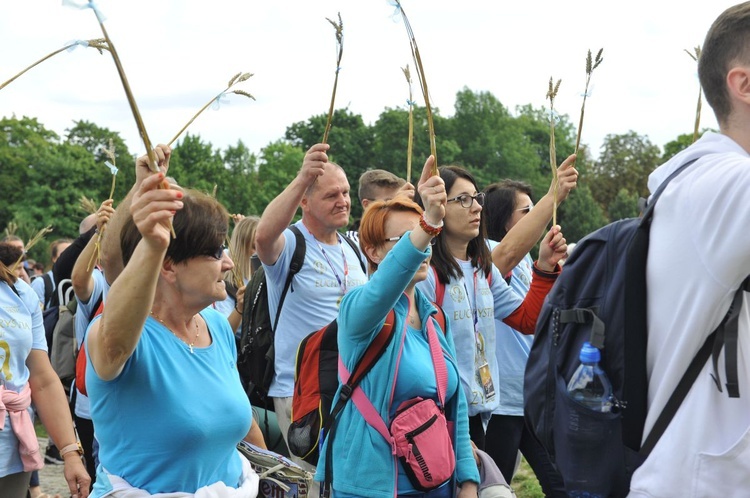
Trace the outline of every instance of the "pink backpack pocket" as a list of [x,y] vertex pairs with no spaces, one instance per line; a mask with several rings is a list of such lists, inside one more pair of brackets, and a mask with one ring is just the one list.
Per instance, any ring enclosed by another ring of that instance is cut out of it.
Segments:
[[397,455],[401,461],[406,474],[414,488],[425,492],[440,486],[451,478],[455,469],[455,455],[451,438],[444,414],[432,399],[415,398],[401,404],[391,424],[390,432],[395,441]]

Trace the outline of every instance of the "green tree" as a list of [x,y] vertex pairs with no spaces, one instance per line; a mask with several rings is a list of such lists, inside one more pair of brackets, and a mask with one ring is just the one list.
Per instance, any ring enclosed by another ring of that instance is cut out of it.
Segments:
[[613,222],[622,219],[630,218],[638,216],[638,204],[639,196],[636,194],[631,194],[627,189],[623,188],[618,191],[616,196],[610,204],[608,208],[608,213],[610,221]]
[[257,172],[251,175],[253,188],[249,212],[261,214],[267,205],[286,188],[296,176],[301,167],[305,152],[301,147],[292,145],[283,140],[279,140],[266,146],[259,155]]
[[180,143],[174,148],[170,162],[169,175],[174,177],[181,186],[192,188],[210,194],[217,188],[217,198],[221,198],[219,192],[223,193],[231,179],[225,167],[220,151],[214,149],[210,143],[202,141],[198,135],[192,135],[188,133]]
[[[373,167],[373,132],[364,122],[361,115],[353,114],[347,109],[337,109],[334,113],[328,142],[331,147],[328,152],[329,159],[338,164],[345,170],[352,189],[352,214],[355,218],[361,216],[361,206],[356,198],[357,182],[360,176],[364,171]],[[304,152],[322,139],[327,115],[317,115],[304,122],[295,123],[287,128],[285,136],[292,146],[300,147]],[[296,166],[298,170],[301,165],[301,160]]]
[[594,163],[586,181],[590,187],[593,195],[597,202],[605,209],[614,199],[621,188],[625,189],[633,195],[644,196],[648,193],[647,184],[648,176],[660,162],[660,152],[658,147],[650,142],[646,136],[642,136],[633,131],[618,135],[610,134],[605,137],[599,160]]
[[[111,141],[115,154],[115,164],[118,169],[114,198],[116,202],[125,197],[135,181],[134,164],[135,157],[128,149],[124,141],[118,133],[98,126],[92,122],[81,120],[74,122],[74,126],[66,130],[67,135],[66,140],[68,144],[81,146],[91,154],[94,158],[97,168],[109,171],[105,166],[105,162],[110,160],[104,150],[108,148]],[[104,193],[104,197],[94,199],[97,203],[103,202],[111,189]]]
[[583,185],[572,191],[568,198],[560,207],[558,217],[563,233],[568,242],[577,242],[586,235],[605,225],[607,221],[600,206],[593,197],[591,191],[588,186]]
[[259,214],[253,204],[253,180],[257,175],[257,156],[250,151],[240,139],[236,146],[230,146],[225,149],[223,155],[223,162],[230,180],[226,186],[218,194],[219,198],[231,212],[241,213],[246,215]]

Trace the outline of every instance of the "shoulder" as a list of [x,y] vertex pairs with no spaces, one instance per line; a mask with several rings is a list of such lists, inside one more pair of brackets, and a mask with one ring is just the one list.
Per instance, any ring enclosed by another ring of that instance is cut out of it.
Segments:
[[39,308],[40,304],[39,297],[33,288],[28,284],[19,278],[14,285],[18,296],[30,312],[34,312],[35,308]]

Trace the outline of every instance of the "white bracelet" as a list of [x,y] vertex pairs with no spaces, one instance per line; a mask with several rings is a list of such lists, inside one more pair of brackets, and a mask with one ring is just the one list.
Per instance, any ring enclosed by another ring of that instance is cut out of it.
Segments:
[[437,229],[441,228],[444,226],[444,222],[441,218],[440,223],[436,225],[431,223],[426,217],[426,212],[423,212],[422,217],[426,225],[432,228]]

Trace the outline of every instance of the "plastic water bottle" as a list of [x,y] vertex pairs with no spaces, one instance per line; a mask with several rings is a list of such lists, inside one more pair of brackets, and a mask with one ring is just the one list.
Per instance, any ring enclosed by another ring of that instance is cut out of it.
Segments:
[[599,349],[593,346],[588,342],[584,342],[579,355],[581,364],[574,373],[567,387],[568,394],[579,403],[594,411],[601,412],[610,412],[612,408],[612,397],[613,393],[611,383],[605,373],[599,366],[601,355]]

